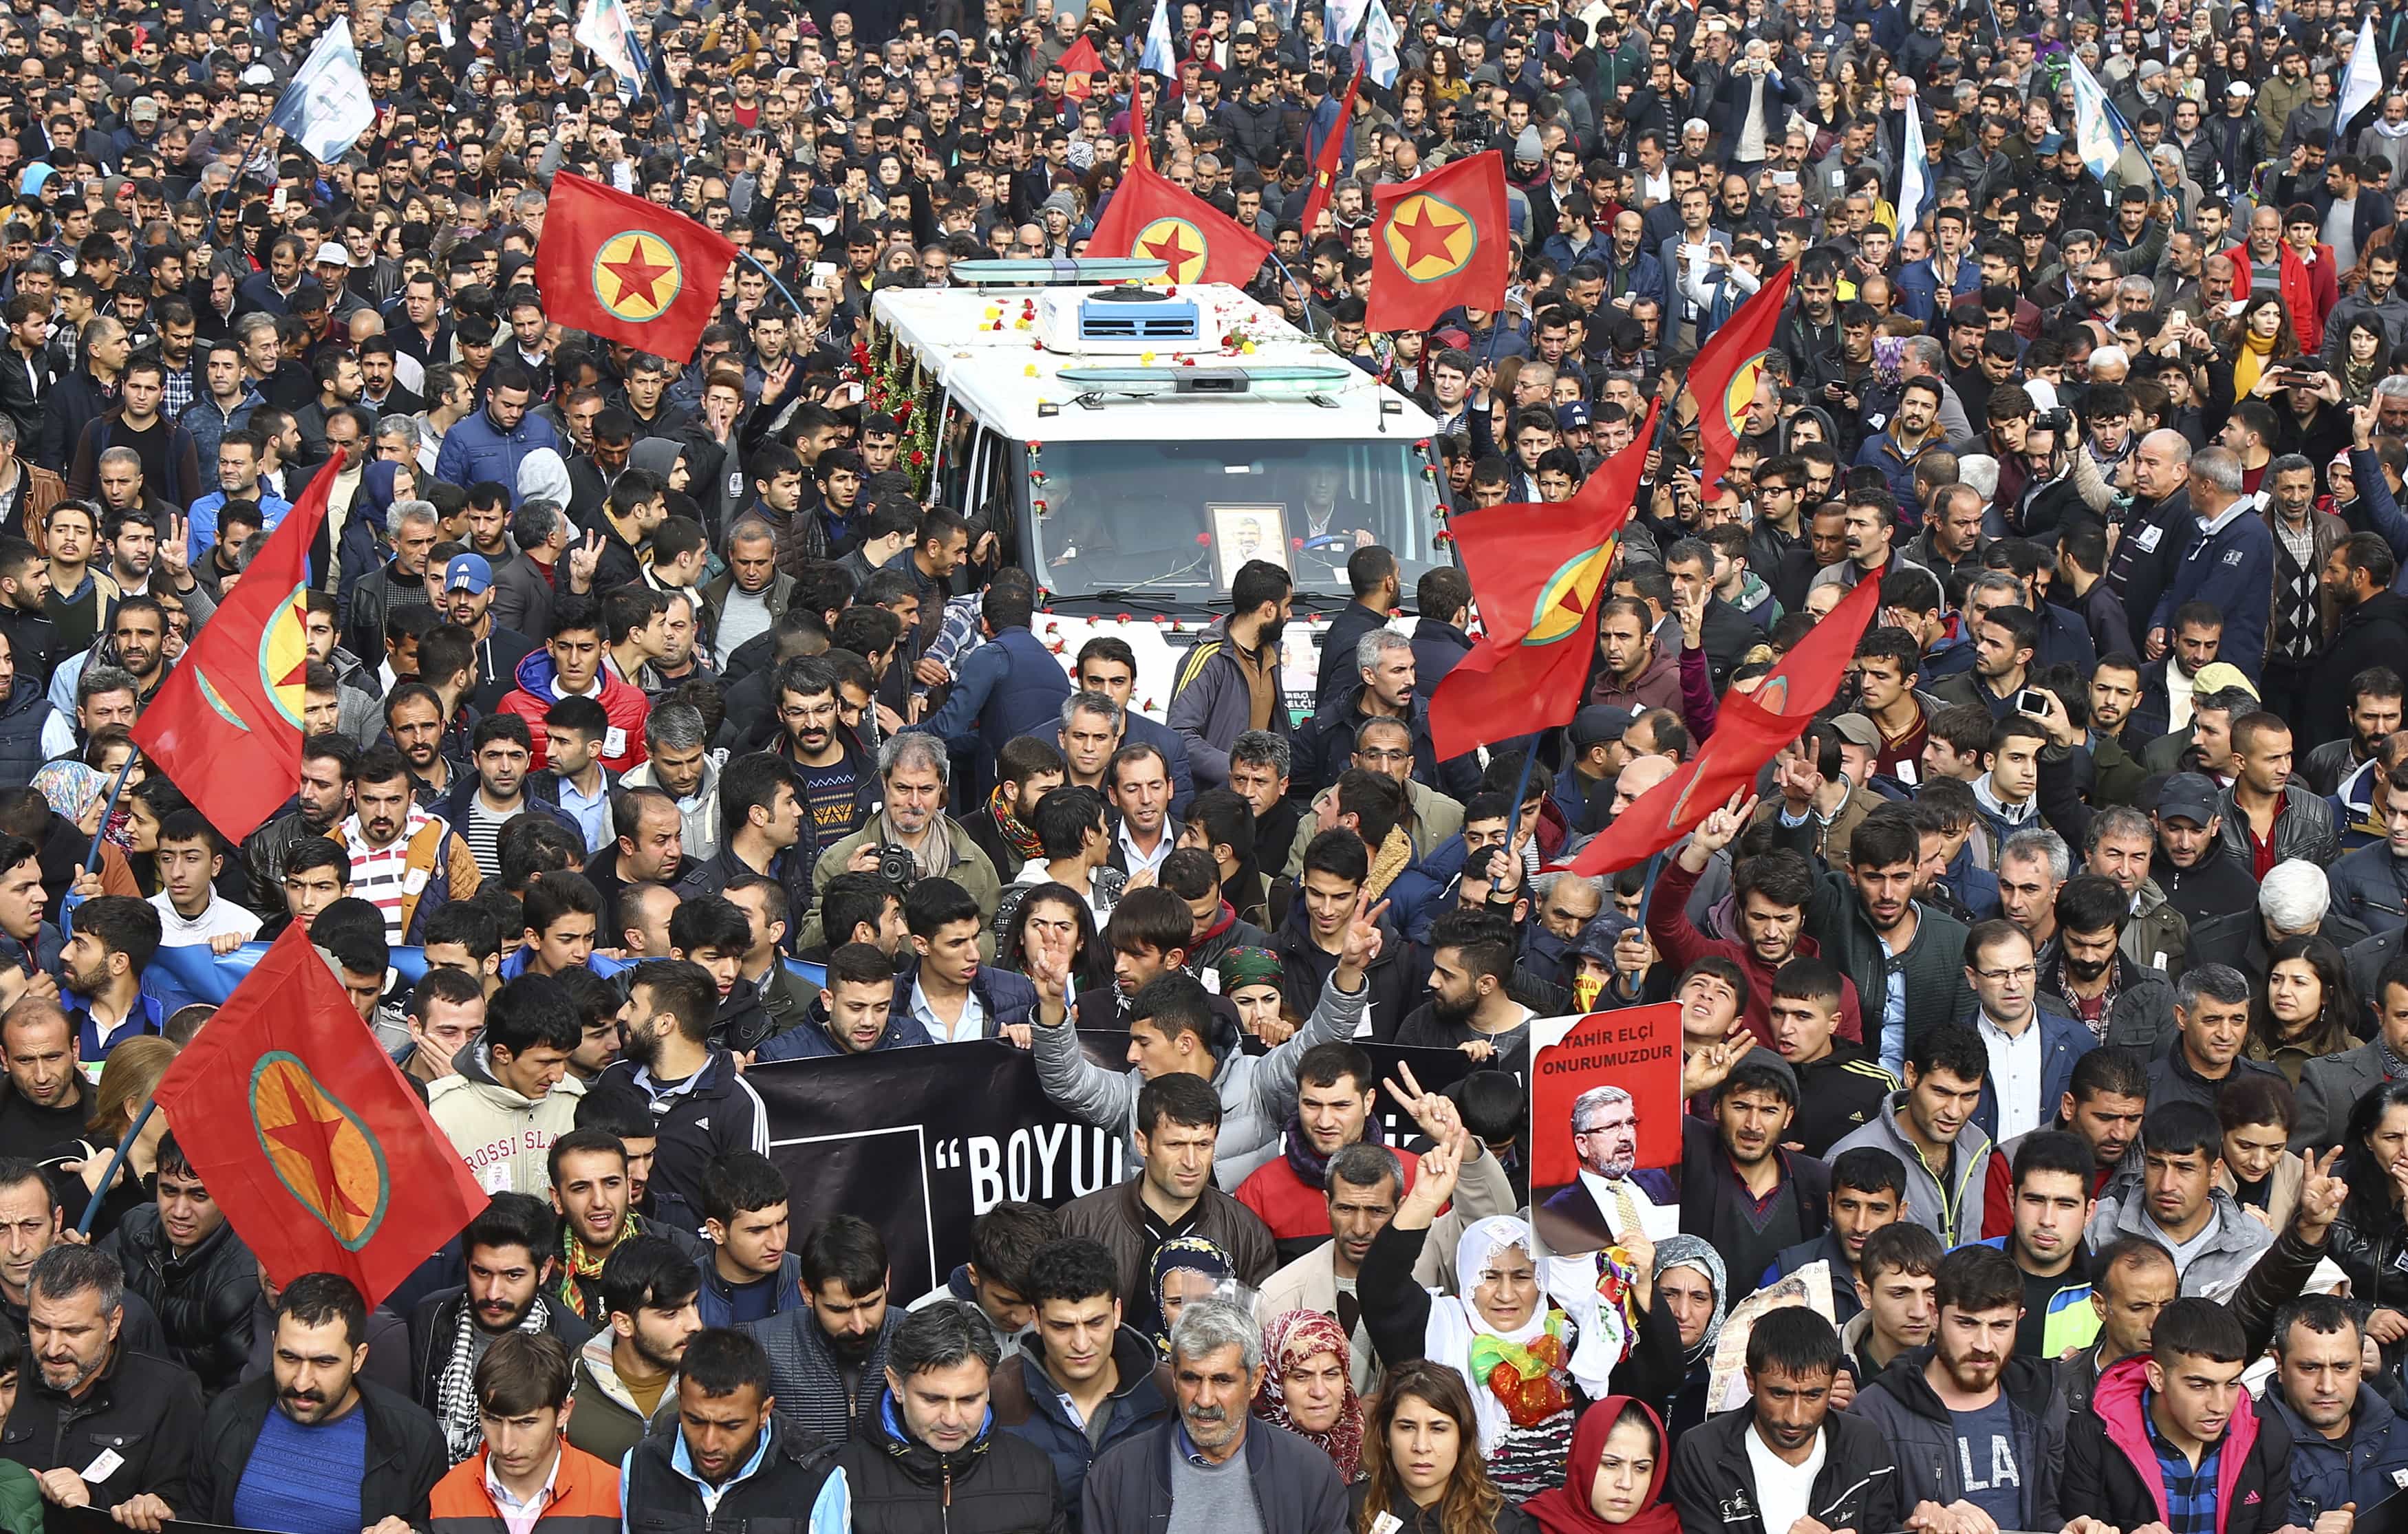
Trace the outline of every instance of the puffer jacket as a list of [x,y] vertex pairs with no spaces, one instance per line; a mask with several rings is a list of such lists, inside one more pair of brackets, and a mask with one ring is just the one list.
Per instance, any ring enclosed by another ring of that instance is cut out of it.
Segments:
[[[599,675],[601,702],[609,720],[601,760],[607,770],[623,773],[649,760],[643,734],[651,705],[641,690],[613,673],[606,664]],[[516,688],[501,698],[500,710],[520,715],[527,724],[534,742],[531,767],[539,771],[548,766],[544,717],[560,699],[557,670],[547,649],[537,649],[525,656],[515,668]]]
[[126,1287],[141,1295],[161,1319],[176,1361],[193,1371],[209,1395],[236,1383],[249,1355],[258,1281],[256,1259],[229,1224],[223,1224],[189,1251],[179,1254],[171,1245],[154,1203],[131,1210],[101,1246],[123,1267]]
[[[1212,1079],[1224,1111],[1215,1154],[1214,1180],[1224,1191],[1233,1190],[1254,1169],[1280,1154],[1281,1134],[1296,1105],[1297,1068],[1304,1053],[1315,1045],[1353,1038],[1370,989],[1350,994],[1339,990],[1333,973],[1303,1029],[1262,1056],[1249,1055],[1232,1046],[1218,1061]],[[1124,1135],[1127,1166],[1136,1167],[1141,1159],[1136,1144],[1135,1107],[1144,1078],[1137,1068],[1116,1073],[1089,1061],[1067,1020],[1062,1025],[1034,1027],[1032,1051],[1039,1082],[1049,1099],[1080,1121]]]
[[510,489],[512,508],[518,506],[519,467],[530,454],[540,449],[564,450],[559,435],[544,418],[531,411],[515,427],[506,432],[492,420],[489,412],[480,410],[458,422],[443,436],[433,477],[447,483],[466,485],[487,480],[497,481]]
[[2268,1381],[2258,1399],[2258,1414],[2279,1417],[2293,1439],[2287,1522],[2310,1528],[2320,1514],[2353,1501],[2363,1510],[2389,1497],[2408,1475],[2408,1429],[2383,1393],[2362,1383],[2358,1386],[2347,1433],[2336,1441],[2306,1424],[2290,1405],[2278,1378]]
[[1052,1463],[1041,1450],[1015,1436],[996,1431],[992,1408],[979,1435],[960,1452],[945,1455],[909,1435],[891,1390],[855,1423],[853,1436],[838,1449],[838,1460],[852,1491],[852,1534],[921,1534],[934,1525],[952,1534],[1056,1534],[1067,1527]]
[[[773,1398],[782,1403],[779,1412],[830,1444],[839,1444],[850,1438],[854,1422],[872,1410],[882,1390],[887,1349],[906,1312],[898,1305],[887,1308],[878,1339],[866,1356],[841,1360],[830,1346],[811,1309],[805,1305],[759,1321],[744,1323],[739,1328],[757,1339],[769,1359]],[[845,1374],[848,1369],[857,1370],[849,1389]]]
[[1120,1326],[1112,1344],[1119,1383],[1110,1396],[1112,1410],[1098,1442],[1067,1413],[1061,1389],[1047,1372],[1043,1335],[1033,1327],[1023,1334],[1017,1355],[997,1366],[989,1398],[996,1426],[1042,1450],[1048,1455],[1073,1529],[1078,1528],[1084,1479],[1097,1457],[1116,1444],[1166,1421],[1171,1413],[1172,1389],[1167,1366],[1161,1364],[1153,1344],[1131,1326]]
[[29,666],[21,667],[8,696],[0,705],[0,787],[14,788],[25,786],[49,757],[42,742],[46,724],[57,714],[31,665],[41,665],[41,657],[29,657]]
[[[2136,1528],[2165,1517],[2166,1489],[2144,1415],[2145,1356],[2135,1355],[2110,1366],[2100,1376],[2088,1412],[2070,1420],[2059,1493],[2060,1503],[2114,1527]],[[2214,1534],[2266,1534],[2285,1524],[2291,1435],[2277,1414],[2258,1412],[2251,1397],[2239,1392],[2220,1446]]]
[[2327,868],[2332,911],[2358,923],[2372,933],[2408,924],[2408,861],[2394,856],[2386,840],[2364,846],[2344,854]]
[[[2247,1272],[2275,1238],[2272,1231],[2242,1210],[2231,1195],[2217,1187],[2210,1195],[2214,1211],[2215,1232],[2182,1270],[2181,1294],[2223,1298]],[[2118,1184],[2098,1198],[2095,1211],[2086,1229],[2086,1238],[2095,1251],[2123,1235],[2156,1237],[2155,1226],[2143,1224],[2146,1212],[2143,1189],[2137,1184]],[[2349,1272],[2341,1240],[2343,1222],[2336,1222],[2329,1245],[2332,1256]],[[2358,1281],[2361,1287],[2372,1287],[2372,1276]],[[2402,1275],[2402,1288],[2408,1290],[2408,1275]]]
[[509,1191],[542,1196],[551,1188],[547,1154],[553,1140],[575,1127],[578,1104],[585,1084],[568,1074],[543,1097],[531,1099],[495,1081],[484,1045],[473,1041],[453,1055],[454,1074],[428,1085],[428,1111],[481,1185],[491,1192]]
[[[1911,1508],[1928,1499],[1947,1507],[1969,1495],[1951,1412],[1940,1400],[1924,1370],[1934,1351],[1928,1345],[1902,1353],[1859,1391],[1850,1413],[1879,1427],[1894,1453],[1900,1506]],[[2023,1475],[2023,1514],[2014,1521],[2018,1527],[2060,1527],[2058,1478],[2067,1418],[2049,1362],[2024,1356],[2010,1356],[2000,1380],[2011,1424],[2013,1460]],[[1972,1448],[1978,1465],[1982,1451],[1978,1444]]]

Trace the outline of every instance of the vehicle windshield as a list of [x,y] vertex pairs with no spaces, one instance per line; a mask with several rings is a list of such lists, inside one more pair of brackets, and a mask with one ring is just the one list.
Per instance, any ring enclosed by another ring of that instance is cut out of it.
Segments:
[[1048,442],[1044,449],[1043,513],[1029,517],[1029,566],[1053,595],[1071,597],[1107,590],[1140,588],[1170,599],[1203,603],[1226,595],[1237,570],[1252,558],[1269,559],[1289,570],[1299,593],[1345,599],[1347,558],[1358,545],[1378,543],[1397,554],[1407,591],[1433,558],[1435,495],[1411,439],[1368,441]]

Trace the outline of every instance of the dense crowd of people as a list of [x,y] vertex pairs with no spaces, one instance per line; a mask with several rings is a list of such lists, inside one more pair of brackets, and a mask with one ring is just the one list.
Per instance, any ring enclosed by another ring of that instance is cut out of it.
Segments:
[[[641,79],[615,79],[565,9],[354,0],[346,11],[376,119],[325,164],[268,121],[338,8],[84,0],[0,22],[0,1528],[92,1517],[322,1534],[952,1530],[959,1534],[2344,1534],[2408,1481],[2408,351],[2397,214],[2408,196],[2408,5],[1723,3],[1257,3],[944,0],[924,9],[627,6]],[[1466,574],[1354,534],[1326,477],[1299,509],[1340,546],[1317,577],[1256,557],[1194,615],[1161,694],[1111,623],[1049,645],[1038,615],[1110,618],[1027,568],[1025,504],[970,495],[927,395],[899,396],[875,300],[985,258],[1086,256],[1140,139],[1163,175],[1271,243],[1249,293],[1426,414],[1440,517],[1569,498],[1609,454],[1644,455],[1576,718],[1440,760],[1428,699],[1480,631]],[[390,1296],[259,1262],[151,1096],[212,1009],[171,1006],[163,953],[236,950],[300,928],[489,1200]],[[1017,1048],[1061,1117],[1109,1136],[1132,1175],[1057,1208],[1002,1201],[940,1241],[971,1256],[927,1295],[897,1294],[879,1216],[791,1183],[749,1071],[978,1040]],[[314,492],[297,792],[261,826],[216,826],[131,733],[284,517]],[[559,324],[533,271],[559,170],[609,183],[717,229],[742,250],[693,355],[666,357]],[[1840,695],[1742,792],[1661,855],[1591,878],[1565,866],[1713,738],[1717,717],[1865,581],[1879,599]],[[1493,149],[1510,176],[1507,297],[1407,334],[1367,331],[1376,189]],[[1670,1000],[1681,1010],[1683,1104],[1595,1085],[1555,1124],[1529,1115],[1534,1022]],[[1785,267],[1790,296],[1730,412],[1739,449],[1709,480],[1684,379],[1699,347]],[[1533,1139],[1569,1135],[1577,1179],[1533,1190]],[[1458,1052],[1441,1091],[1365,1043]],[[2100,81],[2119,153],[2075,108],[2072,60]],[[1125,1068],[1099,1064],[1078,1030],[1125,1037]],[[1317,685],[1298,695],[1283,652],[1312,643]]]

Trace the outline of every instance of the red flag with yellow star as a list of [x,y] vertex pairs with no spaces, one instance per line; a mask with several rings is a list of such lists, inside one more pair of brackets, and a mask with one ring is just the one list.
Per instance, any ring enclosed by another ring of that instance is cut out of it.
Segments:
[[390,1060],[305,932],[294,925],[279,938],[163,1077],[153,1094],[181,1148],[240,1237],[280,1287],[309,1271],[335,1271],[354,1282],[372,1309],[488,1203],[487,1196]]
[[1620,530],[1631,512],[1652,437],[1656,405],[1651,405],[1646,423],[1634,440],[1595,470],[1570,500],[1558,505],[1506,505],[1458,514],[1448,524],[1480,611],[1484,635],[1438,685],[1427,707],[1433,743],[1441,761],[1492,743],[1570,722],[1577,711],[1597,644],[1595,610],[1606,596]]
[[1113,194],[1096,227],[1087,254],[1093,256],[1151,258],[1165,261],[1169,283],[1221,282],[1242,285],[1253,280],[1272,250],[1269,243],[1146,165],[1133,165]]
[[324,522],[335,474],[320,473],[277,526],[209,622],[201,628],[162,688],[133,726],[131,738],[155,767],[167,772],[221,834],[237,843],[291,800],[300,782],[308,653],[304,625],[308,551]]
[[1502,155],[1494,150],[1458,161],[1408,181],[1376,187],[1371,284],[1367,304],[1366,327],[1374,332],[1426,330],[1452,308],[1466,306],[1495,309],[1503,304],[1510,274],[1508,248],[1509,208]]
[[740,252],[733,243],[681,214],[564,171],[555,177],[534,266],[548,316],[563,324],[629,345],[672,361],[682,362],[693,355],[719,301],[725,272]]

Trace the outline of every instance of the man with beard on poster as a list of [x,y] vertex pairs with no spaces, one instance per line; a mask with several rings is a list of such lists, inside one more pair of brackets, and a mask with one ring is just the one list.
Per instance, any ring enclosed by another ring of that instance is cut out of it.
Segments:
[[1628,1089],[1604,1084],[1584,1092],[1573,1101],[1570,1117],[1572,1147],[1580,1168],[1576,1181],[1547,1198],[1536,1213],[1536,1229],[1555,1251],[1570,1253],[1618,1242],[1624,1230],[1636,1225],[1650,1241],[1663,1239],[1678,1230],[1679,1198],[1670,1178],[1662,1170],[1634,1173],[1639,1140],[1637,1106]]

